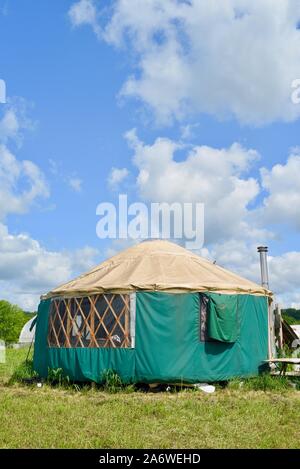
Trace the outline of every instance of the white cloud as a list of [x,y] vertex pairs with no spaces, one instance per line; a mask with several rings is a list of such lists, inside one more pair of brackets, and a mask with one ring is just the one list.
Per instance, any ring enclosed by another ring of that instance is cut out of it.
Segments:
[[78,27],[84,25],[90,25],[93,29],[96,35],[100,35],[100,29],[97,23],[97,11],[93,0],[79,0],[71,6],[68,13],[71,23],[74,27]]
[[74,172],[70,175],[71,174],[68,175],[66,171],[64,169],[61,161],[58,161],[52,158],[51,157],[48,161],[49,165],[49,170],[51,174],[51,175],[55,177],[55,181],[61,180],[64,184],[66,184],[74,191],[79,193],[82,191],[82,187],[83,183],[82,179],[76,175],[76,172]]
[[271,288],[274,290],[278,297],[279,302],[287,306],[288,306],[294,303],[300,303],[300,294],[299,290],[300,278],[300,252],[296,251],[294,252],[286,252],[279,256],[270,257],[269,265]]
[[40,169],[32,162],[28,160],[20,161],[10,152],[6,146],[0,144],[0,220],[4,218],[7,214],[12,213],[19,214],[26,213],[38,197],[49,197],[49,190],[44,176]]
[[0,122],[0,138],[2,141],[6,141],[10,138],[15,138],[19,130],[19,124],[15,111],[12,109],[8,109],[5,113],[3,117]]
[[[268,256],[270,289],[275,293],[275,301],[285,307],[292,307],[300,304],[300,294],[299,290],[300,278],[300,251],[288,252],[273,257],[272,253]],[[217,261],[218,264],[260,284],[260,270],[259,257],[257,251],[257,243],[248,243],[241,239],[232,239],[227,242],[213,245],[209,253],[209,257]]]
[[[273,220],[268,212],[272,204],[272,215],[279,217],[278,206],[273,205],[277,200],[276,190],[280,191],[281,198],[289,200],[289,191],[297,195],[299,157],[296,149],[285,164],[275,166],[270,170],[261,169],[262,181],[249,177],[252,166],[260,160],[256,151],[244,148],[235,143],[225,150],[202,146],[183,145],[166,138],[157,138],[153,144],[147,145],[138,139],[135,130],[131,130],[125,135],[133,151],[133,163],[137,170],[136,177],[137,196],[148,202],[205,202],[205,247],[198,254],[214,260],[220,265],[260,284],[260,269],[257,245],[268,243],[277,234],[268,230],[267,219]],[[300,252],[296,251],[269,257],[270,287],[276,294],[276,301],[286,306],[296,305],[300,304],[299,286],[300,282]],[[263,190],[267,191],[266,199],[249,206]],[[113,244],[110,254],[126,246],[118,242]],[[295,202],[291,212],[292,220],[298,219],[295,214],[300,204]],[[175,157],[178,150],[187,154],[180,161]],[[290,206],[287,202],[283,207],[283,212]],[[291,213],[287,211],[284,216],[289,217]]]
[[267,222],[272,223],[288,223],[300,230],[300,181],[299,177],[300,171],[300,151],[296,149],[289,157],[285,164],[276,164],[269,170],[265,168],[261,169],[262,184],[264,188],[268,193],[264,200],[264,207],[262,215]]
[[[249,212],[248,205],[254,201],[260,190],[258,181],[248,175],[251,166],[258,160],[259,156],[255,150],[246,149],[237,143],[226,149],[218,149],[205,146],[184,146],[166,138],[159,138],[151,145],[146,145],[138,139],[134,130],[126,134],[127,139],[134,151],[133,162],[137,168],[136,185],[139,196],[146,201],[157,202],[201,202],[205,204],[205,229],[206,243],[210,243],[227,238],[238,233],[242,236],[255,237],[259,234],[265,236],[266,232],[250,225],[248,220]],[[186,157],[181,161],[176,161],[176,153],[179,149],[186,150]]]
[[[294,0],[226,0],[219,2],[208,0],[197,1],[165,0],[145,0],[141,9],[141,0],[118,0],[113,3],[112,13],[103,15],[102,33],[97,29],[96,33],[109,43],[134,53],[136,60],[132,73],[124,84],[121,94],[125,96],[136,97],[152,109],[160,122],[166,123],[174,119],[181,119],[192,113],[209,113],[221,117],[234,116],[244,123],[262,124],[280,120],[294,120],[300,116],[300,107],[291,102],[292,82],[300,76],[300,32],[297,26],[300,19],[300,3]],[[91,1],[83,0],[73,5],[71,19],[74,24],[89,23],[95,29],[95,6]]]
[[49,197],[49,189],[44,174],[36,164],[29,160],[19,160],[8,147],[8,143],[16,143],[18,147],[22,144],[23,130],[32,130],[34,126],[32,122],[26,115],[27,104],[22,98],[17,98],[13,100],[9,100],[8,104],[4,109],[4,114],[0,121],[0,221],[4,219],[7,214],[13,213],[17,214],[26,213],[37,199]]
[[95,259],[99,254],[98,250],[87,246],[74,251],[50,251],[43,247],[38,241],[31,238],[28,234],[22,233],[16,235],[9,233],[7,226],[0,223],[0,279],[1,297],[17,303],[26,309],[36,308],[41,294],[45,293],[55,286],[69,280],[74,276],[81,273],[91,267],[95,264]]
[[28,118],[27,113],[27,109],[28,105],[24,99],[20,98],[16,98],[13,100],[10,99],[8,103],[4,108],[4,112],[2,117],[0,121],[0,142],[6,144],[10,141],[16,142],[18,146],[21,146],[23,137],[22,132],[25,130],[31,130],[35,128],[35,124],[32,120]]
[[70,177],[68,182],[70,187],[76,192],[81,192],[82,190],[82,180],[80,178],[76,177]]
[[8,147],[8,143],[16,143],[20,145],[23,136],[21,131],[31,129],[33,125],[26,115],[26,103],[24,99],[19,98],[14,100],[9,100],[8,104],[4,109],[4,113],[0,123],[0,223],[9,214],[19,214],[26,213],[37,199],[49,197],[49,189],[43,173],[37,165],[29,160],[19,160]]
[[128,177],[129,173],[128,169],[126,168],[112,168],[108,178],[108,182],[109,186],[113,189],[117,189],[118,186]]
[[[0,285],[1,297],[18,304],[26,309],[32,309],[36,308],[41,294],[91,267],[98,252],[97,250],[88,246],[74,251],[50,251],[26,233],[12,234],[4,223],[5,217],[9,214],[23,214],[29,211],[33,204],[41,198],[49,198],[49,188],[43,172],[36,164],[29,160],[19,160],[8,147],[11,142],[20,145],[22,138],[22,131],[32,127],[31,122],[25,115],[25,102],[19,99],[16,103],[8,105],[4,110],[4,115],[0,122]],[[75,177],[68,180],[74,190],[80,190],[82,181]],[[53,162],[52,167],[54,173],[57,168]]]
[[49,169],[50,173],[54,176],[58,176],[60,173],[60,164],[55,160],[51,158],[48,161],[49,165]]
[[195,132],[199,124],[195,123],[197,124],[189,124],[181,126],[181,139],[184,140],[190,140],[190,139],[194,138],[196,132]]

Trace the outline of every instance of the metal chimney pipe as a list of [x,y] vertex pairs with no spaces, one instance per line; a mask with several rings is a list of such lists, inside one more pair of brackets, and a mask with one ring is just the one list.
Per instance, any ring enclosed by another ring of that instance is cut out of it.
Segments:
[[261,282],[263,287],[267,289],[269,289],[269,283],[268,266],[267,257],[268,247],[266,246],[260,246],[256,249],[260,255],[261,278]]

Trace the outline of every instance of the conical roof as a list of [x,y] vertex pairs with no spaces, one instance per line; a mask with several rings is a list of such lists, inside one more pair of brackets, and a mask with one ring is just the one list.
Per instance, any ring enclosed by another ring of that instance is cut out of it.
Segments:
[[48,293],[45,297],[64,296],[80,296],[106,292],[121,293],[140,291],[163,291],[171,293],[198,292],[208,291],[229,294],[252,294],[262,296],[272,296],[271,292],[259,285],[241,277],[173,243],[163,240],[156,240],[143,242],[121,252],[98,265],[94,268],[73,280],[58,287]]

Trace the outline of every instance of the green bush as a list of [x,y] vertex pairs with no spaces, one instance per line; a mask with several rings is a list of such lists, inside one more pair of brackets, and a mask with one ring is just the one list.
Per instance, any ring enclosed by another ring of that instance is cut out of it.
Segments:
[[101,376],[101,381],[103,384],[104,389],[108,392],[113,393],[119,392],[119,391],[123,390],[124,386],[121,379],[117,373],[113,370],[109,369],[104,371]]
[[70,384],[70,380],[69,376],[65,375],[65,374],[62,368],[53,369],[49,368],[48,373],[47,382],[52,385],[55,385],[68,387]]
[[250,390],[275,391],[282,391],[290,388],[291,386],[289,381],[287,377],[281,376],[272,376],[268,373],[263,373],[262,375],[245,380],[245,388]]
[[33,360],[28,360],[20,363],[20,364],[14,371],[10,379],[9,383],[12,384],[18,382],[23,382],[27,380],[31,380],[37,378],[37,374],[34,370],[33,367]]
[[273,376],[268,373],[264,373],[258,376],[245,379],[240,379],[236,378],[229,381],[228,386],[232,389],[238,389],[258,391],[284,391],[291,388],[291,384],[288,378],[281,376]]
[[4,300],[0,300],[0,339],[4,340],[8,344],[18,342],[19,336],[22,329],[25,324],[28,320],[27,315],[18,306],[10,304],[9,302]]

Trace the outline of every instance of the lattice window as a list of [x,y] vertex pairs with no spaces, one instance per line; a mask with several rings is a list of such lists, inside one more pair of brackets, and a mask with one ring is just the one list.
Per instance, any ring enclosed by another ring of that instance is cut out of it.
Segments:
[[67,348],[86,347],[95,348],[127,348],[131,347],[130,318],[130,296],[126,294],[100,294],[87,297],[75,298],[56,298],[51,301],[51,307],[49,320],[48,343],[49,347]]
[[208,310],[209,299],[206,295],[202,294],[199,294],[200,308],[200,340],[203,341],[208,341],[210,340],[208,336],[207,330]]

